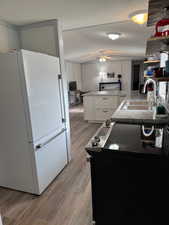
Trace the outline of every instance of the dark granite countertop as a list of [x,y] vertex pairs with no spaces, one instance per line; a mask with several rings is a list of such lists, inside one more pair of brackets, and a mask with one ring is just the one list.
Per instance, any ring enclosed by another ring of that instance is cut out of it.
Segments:
[[127,152],[145,154],[150,154],[159,155],[163,152],[161,148],[154,147],[153,145],[143,143],[142,137],[141,134],[141,125],[131,124],[123,124],[115,123],[115,124],[106,143],[104,147],[104,150],[108,150],[120,152]]

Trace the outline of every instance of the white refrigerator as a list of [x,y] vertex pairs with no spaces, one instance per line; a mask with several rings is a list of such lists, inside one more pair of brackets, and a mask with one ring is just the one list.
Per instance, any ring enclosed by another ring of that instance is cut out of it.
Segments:
[[59,59],[56,57],[24,50],[17,52],[0,54],[0,186],[40,195],[64,168],[68,162],[68,153],[65,117],[65,109],[62,80],[60,73],[60,66]]

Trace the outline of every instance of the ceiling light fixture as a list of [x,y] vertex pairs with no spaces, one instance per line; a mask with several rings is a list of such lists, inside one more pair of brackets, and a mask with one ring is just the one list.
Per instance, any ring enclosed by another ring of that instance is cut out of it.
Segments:
[[114,40],[119,39],[119,38],[121,34],[117,33],[110,33],[108,34],[107,34],[109,38],[109,39]]
[[142,25],[146,23],[148,19],[148,15],[147,10],[138,10],[134,12],[129,15],[129,18],[135,23]]
[[100,57],[99,60],[101,62],[106,62],[106,58],[104,57]]

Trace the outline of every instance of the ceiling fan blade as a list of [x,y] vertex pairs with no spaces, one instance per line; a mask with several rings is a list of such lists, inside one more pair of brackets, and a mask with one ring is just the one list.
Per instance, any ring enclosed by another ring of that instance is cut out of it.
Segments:
[[106,59],[111,59],[113,58],[109,56],[105,56]]

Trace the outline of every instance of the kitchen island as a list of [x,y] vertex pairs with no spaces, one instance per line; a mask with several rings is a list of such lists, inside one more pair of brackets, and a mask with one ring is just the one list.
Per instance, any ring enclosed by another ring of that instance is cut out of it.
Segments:
[[92,91],[87,93],[83,95],[84,107],[84,119],[88,121],[89,122],[102,122],[106,120],[106,119],[110,119],[112,115],[118,107],[123,100],[125,99],[126,95],[127,94],[123,91],[113,90],[115,91]]

